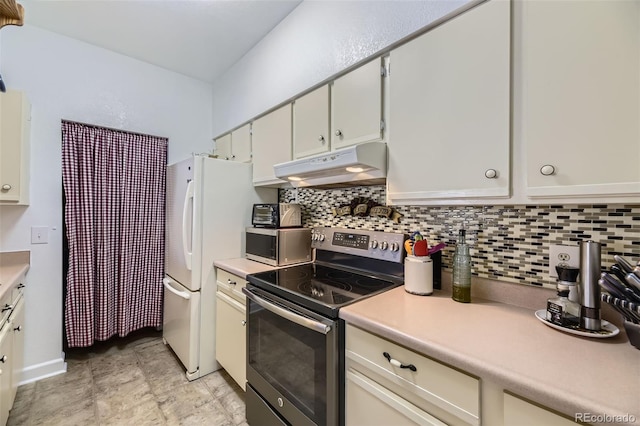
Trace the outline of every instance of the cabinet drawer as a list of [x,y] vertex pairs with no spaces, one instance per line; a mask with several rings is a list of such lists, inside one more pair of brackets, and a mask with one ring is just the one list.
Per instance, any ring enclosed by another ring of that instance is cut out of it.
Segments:
[[242,292],[242,288],[246,286],[247,281],[236,275],[224,270],[217,268],[217,285],[219,290],[228,295],[232,297],[242,303],[245,303],[245,297]]
[[4,296],[0,300],[0,327],[2,327],[8,318],[14,306],[13,304],[14,300],[13,299],[13,295],[12,291],[7,291]]
[[23,296],[24,292],[24,281],[20,281],[19,285],[14,286],[11,292],[11,303],[15,306],[16,306],[19,299]]
[[[390,383],[399,389],[408,391],[421,399],[468,424],[479,424],[479,413],[480,383],[478,379],[401,346],[352,326],[347,325],[346,350],[346,357],[349,366],[360,371],[370,372]],[[391,359],[396,360],[405,365],[412,364],[416,371],[394,365],[385,357],[385,353],[389,355]]]

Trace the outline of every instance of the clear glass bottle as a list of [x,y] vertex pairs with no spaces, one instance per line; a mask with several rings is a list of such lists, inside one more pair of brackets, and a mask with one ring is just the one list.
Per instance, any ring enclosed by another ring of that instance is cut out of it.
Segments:
[[580,321],[580,305],[568,299],[570,287],[559,283],[557,297],[548,299],[546,317],[547,321],[568,328],[575,328],[579,327]]
[[471,265],[472,263],[468,245],[465,240],[466,234],[466,230],[462,229],[459,232],[458,240],[453,257],[453,279],[452,288],[453,286],[452,298],[456,301],[466,303],[471,302]]

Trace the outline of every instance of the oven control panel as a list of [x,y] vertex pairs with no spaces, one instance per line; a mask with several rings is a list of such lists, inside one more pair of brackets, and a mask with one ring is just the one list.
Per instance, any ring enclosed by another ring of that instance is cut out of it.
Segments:
[[404,241],[408,238],[407,234],[378,231],[345,229],[343,228],[317,227],[312,229],[312,247],[321,250],[353,254],[376,259],[398,262],[402,262],[405,256],[404,249]]
[[352,232],[333,232],[332,245],[337,246],[349,247],[363,250],[367,250],[369,247],[369,235],[365,235]]

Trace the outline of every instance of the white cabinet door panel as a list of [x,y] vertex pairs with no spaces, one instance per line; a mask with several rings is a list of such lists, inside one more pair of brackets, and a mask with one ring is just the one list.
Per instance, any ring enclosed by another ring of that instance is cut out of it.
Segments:
[[388,192],[389,201],[394,204],[412,204],[427,200],[440,199],[486,197],[508,197],[510,193],[510,3],[505,1],[492,1],[480,5],[391,52],[390,58],[391,68]]
[[325,85],[295,100],[293,107],[293,143],[294,159],[300,158],[329,151],[330,146],[329,127],[329,86]]
[[251,129],[250,124],[247,124],[235,130],[231,134],[232,160],[240,162],[251,162]]
[[[522,136],[526,151],[527,181],[527,194],[531,197],[561,197],[599,195],[633,195],[637,197],[640,193],[640,155],[640,1],[527,1],[520,3],[522,32],[521,50],[522,96]],[[545,175],[540,171],[545,164],[553,166],[554,174]]]
[[266,115],[255,120],[252,125],[253,173],[253,179],[254,185],[268,185],[285,183],[284,181],[276,178],[274,172],[273,165],[285,162],[292,160],[292,121],[291,104],[288,104]]
[[244,391],[246,384],[246,310],[245,306],[218,290],[217,295],[216,330],[216,359]]
[[231,132],[220,137],[215,140],[215,148],[214,152],[220,159],[231,160],[232,156],[232,141]]
[[382,59],[378,58],[344,75],[333,82],[331,94],[331,110],[332,122],[331,149],[336,149],[364,142],[382,140],[382,134],[380,126],[382,118],[382,77],[381,73]]

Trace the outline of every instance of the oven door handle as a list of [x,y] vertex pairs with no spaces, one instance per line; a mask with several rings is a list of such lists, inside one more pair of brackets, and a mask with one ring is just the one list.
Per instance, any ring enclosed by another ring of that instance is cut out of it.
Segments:
[[273,304],[258,296],[245,287],[241,290],[249,299],[265,309],[277,315],[287,319],[297,324],[312,330],[327,335],[331,330],[331,326],[322,323],[312,319],[298,314],[292,311]]

